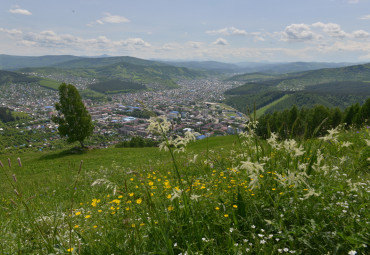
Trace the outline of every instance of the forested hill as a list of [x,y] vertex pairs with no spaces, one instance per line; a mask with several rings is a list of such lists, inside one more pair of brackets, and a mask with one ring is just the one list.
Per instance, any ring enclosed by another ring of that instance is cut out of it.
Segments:
[[111,79],[130,81],[147,85],[148,87],[171,88],[178,87],[175,80],[182,79],[191,79],[204,78],[207,74],[202,71],[193,70],[186,68],[172,66],[161,63],[129,57],[111,57],[107,58],[87,58],[70,61],[56,65],[52,67],[38,68],[24,68],[19,71],[27,73],[36,73],[46,75],[61,75],[89,78],[94,78],[102,81]]
[[0,70],[0,86],[3,85],[13,83],[26,83],[35,82],[39,81],[39,79],[35,77],[31,77],[23,74],[7,71],[4,71]]
[[370,64],[359,65],[337,68],[323,69],[292,74],[285,77],[281,76],[275,79],[268,77],[264,80],[262,77],[254,82],[248,82],[242,86],[226,91],[227,99],[225,102],[244,112],[251,111],[256,105],[257,112],[260,114],[277,110],[283,110],[294,105],[301,107],[312,107],[318,103],[327,107],[339,107],[343,109],[354,103],[363,103],[370,95]]

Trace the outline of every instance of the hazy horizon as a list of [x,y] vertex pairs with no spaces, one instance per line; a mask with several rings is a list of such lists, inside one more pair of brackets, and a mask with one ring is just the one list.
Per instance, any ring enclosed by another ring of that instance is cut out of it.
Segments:
[[370,0],[286,0],[282,1],[266,0],[257,1],[247,0],[217,1],[212,0],[196,1],[174,1],[168,0],[131,2],[94,0],[86,2],[82,0],[50,1],[3,0],[0,4],[1,9],[0,22],[0,54],[24,56],[69,55],[90,57],[103,55],[116,56],[130,56],[139,58],[172,61],[215,61],[228,63],[251,62],[268,62],[272,63],[293,62],[348,62],[353,63],[370,62]]

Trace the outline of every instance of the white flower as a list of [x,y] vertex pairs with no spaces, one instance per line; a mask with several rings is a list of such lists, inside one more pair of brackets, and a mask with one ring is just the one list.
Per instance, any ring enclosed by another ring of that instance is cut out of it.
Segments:
[[355,255],[358,253],[356,251],[352,250],[348,252],[348,255]]
[[342,143],[344,144],[341,145],[341,147],[348,147],[353,144],[353,143],[346,141]]
[[202,197],[199,195],[192,194],[190,197],[191,201],[192,200],[198,201],[198,198]]
[[251,228],[255,229],[257,227],[254,225],[252,225]]
[[267,242],[265,240],[261,240],[260,242],[261,244],[265,244]]

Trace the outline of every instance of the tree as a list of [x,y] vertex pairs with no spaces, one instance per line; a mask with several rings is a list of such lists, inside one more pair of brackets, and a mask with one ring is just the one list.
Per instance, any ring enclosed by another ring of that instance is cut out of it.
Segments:
[[59,87],[59,95],[60,99],[59,103],[55,104],[58,115],[53,117],[53,121],[59,125],[58,129],[61,136],[63,137],[67,137],[67,142],[72,143],[77,141],[81,143],[81,147],[85,147],[84,146],[83,140],[88,137],[92,134],[94,126],[92,122],[91,117],[82,101],[81,97],[79,93],[76,88],[72,85],[63,83]]

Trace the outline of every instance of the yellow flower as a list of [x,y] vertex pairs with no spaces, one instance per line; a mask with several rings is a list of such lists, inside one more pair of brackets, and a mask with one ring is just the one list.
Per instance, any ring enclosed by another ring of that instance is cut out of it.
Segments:
[[112,214],[113,215],[117,212],[114,211],[110,213]]
[[238,208],[238,206],[237,205],[233,205],[233,208]]
[[272,188],[273,191],[277,190],[275,189],[277,188]]
[[219,210],[220,208],[219,207],[215,207],[215,210]]
[[79,228],[79,225],[75,225],[74,228]]
[[225,219],[226,218],[230,216],[228,214],[224,214]]
[[174,207],[173,206],[169,206],[167,209],[169,210],[167,211],[173,211],[174,209]]
[[121,195],[119,195],[118,198],[123,198],[123,196]]
[[167,197],[169,199],[172,197],[171,194],[168,194]]
[[146,223],[141,223],[140,226],[144,226],[145,224]]
[[103,212],[101,211],[103,210],[98,210],[99,213]]
[[131,197],[134,196],[134,193],[129,193],[130,198]]
[[142,199],[140,198],[136,200],[137,205],[138,204],[141,204],[142,203]]
[[91,218],[91,215],[86,215],[85,217],[86,219]]
[[126,207],[125,210],[128,211],[131,209],[128,207]]
[[110,202],[108,203],[114,203],[118,205],[118,203],[119,205],[121,201],[119,199],[115,199]]
[[74,249],[75,248],[70,248],[66,251],[68,252],[72,252]]
[[97,228],[99,226],[95,225],[94,224],[93,228]]
[[154,184],[151,180],[149,183],[149,186],[153,186]]
[[75,215],[77,216],[81,214],[81,212],[76,212]]
[[136,225],[134,224],[130,225],[133,227],[131,228],[135,228]]

